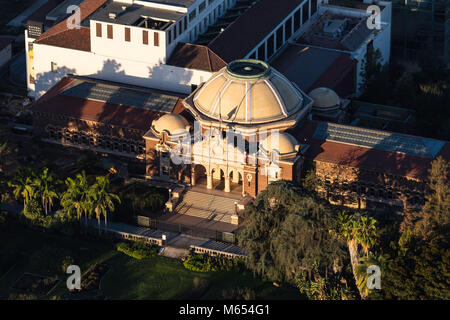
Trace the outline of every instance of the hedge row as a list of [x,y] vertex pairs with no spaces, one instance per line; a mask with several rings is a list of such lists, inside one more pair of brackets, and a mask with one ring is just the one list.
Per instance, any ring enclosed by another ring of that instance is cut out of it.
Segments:
[[156,254],[156,248],[142,242],[134,242],[130,243],[126,242],[121,242],[116,245],[116,249],[120,252],[124,252],[123,253],[136,259],[143,259],[155,256]]
[[240,268],[242,265],[242,261],[237,258],[233,259],[229,259],[217,256],[213,257],[205,254],[191,254],[183,263],[185,268],[192,271],[202,272],[219,271],[229,271]]

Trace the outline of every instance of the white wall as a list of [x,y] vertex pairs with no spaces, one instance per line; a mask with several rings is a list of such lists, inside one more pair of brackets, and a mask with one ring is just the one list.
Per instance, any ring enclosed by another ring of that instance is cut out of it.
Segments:
[[[113,23],[109,23],[92,20],[90,22],[91,50],[93,53],[120,58],[150,63],[156,63],[160,61],[165,62],[167,50],[166,45],[166,35],[165,31],[160,31],[139,27],[122,25]],[[111,25],[113,29],[113,39],[108,39],[107,34],[107,25]],[[102,27],[102,32],[101,37],[97,37],[96,32],[96,26],[98,22]],[[125,41],[125,28],[130,28],[130,42]],[[144,30],[148,32],[148,44],[143,44],[143,32]],[[159,46],[154,46],[154,34],[159,33]]]
[[[34,44],[34,50],[35,58],[34,65],[36,77],[36,83],[34,95],[36,99],[43,94],[67,74],[73,74],[123,83],[170,91],[187,94],[191,92],[191,85],[198,85],[202,82],[206,81],[212,74],[211,72],[181,68],[159,63],[147,63],[108,56],[88,52],[56,47],[40,44]],[[58,67],[58,72],[51,72],[51,62],[55,62]]]
[[[222,15],[230,7],[234,6],[236,0],[216,0],[209,5],[207,0],[198,0],[188,9],[184,9],[181,11],[187,11],[188,20],[187,27],[181,34],[172,39],[171,44],[168,43],[169,33],[174,29],[175,25],[180,26],[179,22],[184,20],[184,15],[164,31],[153,30],[140,27],[123,25],[107,22],[90,20],[91,51],[98,54],[131,60],[141,61],[148,63],[159,63],[161,60],[164,64],[176,46],[178,42],[192,42],[212,24],[220,17],[216,15],[215,19],[211,19],[212,14],[218,6],[223,6]],[[149,45],[143,44],[142,37],[143,29],[149,32]],[[159,8],[165,6],[157,3],[133,1],[136,3]],[[113,39],[108,39],[107,34],[107,25],[113,25]],[[96,37],[96,23],[102,24],[102,37]],[[131,38],[130,42],[125,42],[125,27],[130,28]],[[159,33],[159,47],[154,46],[154,32]],[[195,9],[197,13],[196,18],[189,22],[189,15]],[[204,10],[200,13],[198,7],[204,1],[206,5]],[[191,37],[191,31],[196,29],[195,37]],[[173,10],[181,7],[168,6]],[[206,27],[204,23],[206,17],[207,21]]]

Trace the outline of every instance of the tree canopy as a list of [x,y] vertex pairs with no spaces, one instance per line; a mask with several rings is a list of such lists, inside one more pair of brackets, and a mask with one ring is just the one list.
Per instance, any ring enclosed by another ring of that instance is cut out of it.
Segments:
[[329,231],[331,226],[332,214],[326,203],[318,199],[312,194],[291,182],[282,180],[271,183],[266,190],[262,191],[256,198],[253,204],[246,209],[245,216],[248,224],[238,235],[239,244],[247,250],[249,255],[246,261],[248,267],[256,273],[274,281],[287,281],[293,283],[300,274],[306,271],[310,277],[315,265],[326,272],[338,261],[342,260],[344,255],[343,242],[334,237]]
[[449,225],[450,211],[449,213],[450,195],[448,182],[449,174],[449,163],[439,156],[431,165],[429,182],[430,192],[426,203],[417,215],[418,219],[411,222],[404,230],[400,232],[398,240],[391,242],[389,251],[391,258],[388,262],[386,268],[382,274],[382,291],[371,292],[373,298],[394,299],[450,299],[450,276]]

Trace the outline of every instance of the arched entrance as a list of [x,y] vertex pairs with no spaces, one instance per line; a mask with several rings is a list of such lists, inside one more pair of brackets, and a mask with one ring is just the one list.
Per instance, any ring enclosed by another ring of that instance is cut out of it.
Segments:
[[243,193],[244,191],[243,186],[244,188],[243,181],[243,176],[241,172],[235,169],[231,171],[230,172],[229,176],[230,182],[230,192],[235,193]]
[[225,176],[224,171],[220,168],[214,168],[211,170],[212,180],[212,189],[225,191],[224,190],[225,188]]
[[204,165],[200,164],[196,164],[192,167],[191,180],[191,186],[199,186],[208,189],[218,190],[226,192],[231,192],[237,194],[244,194],[243,174],[240,170],[236,169],[231,169],[227,175],[227,170],[219,167],[211,168],[209,172]]
[[191,178],[191,183],[194,187],[194,185],[207,187],[207,171],[205,167],[203,165],[199,164],[195,164],[192,169]]

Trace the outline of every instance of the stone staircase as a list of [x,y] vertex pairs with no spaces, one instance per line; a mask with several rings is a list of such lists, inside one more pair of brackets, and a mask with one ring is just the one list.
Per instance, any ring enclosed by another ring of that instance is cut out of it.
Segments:
[[235,207],[234,202],[237,200],[216,195],[198,192],[189,190],[185,193],[181,201],[176,205],[175,212],[179,214],[184,214],[200,218],[228,223],[231,223],[231,217],[235,211]]

